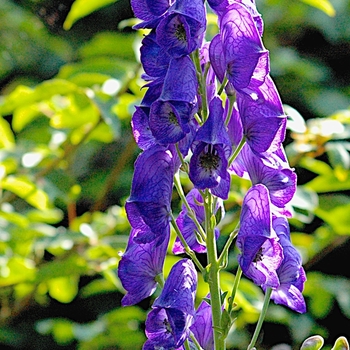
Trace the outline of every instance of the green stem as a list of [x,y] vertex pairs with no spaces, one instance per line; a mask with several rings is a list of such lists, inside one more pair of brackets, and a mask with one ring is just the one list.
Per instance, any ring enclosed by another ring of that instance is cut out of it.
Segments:
[[198,221],[195,214],[189,204],[183,191],[183,190],[179,176],[179,172],[177,172],[174,177],[174,184],[176,188],[180,198],[186,207],[187,210],[187,214],[195,224],[198,232],[202,240],[205,241],[206,238],[206,234],[202,227]]
[[263,307],[259,317],[259,319],[257,324],[251,341],[247,349],[247,350],[251,350],[254,349],[255,344],[259,335],[260,331],[266,315],[270,299],[272,291],[271,287],[266,289]]
[[202,110],[203,122],[205,122],[208,116],[207,93],[206,95],[206,81],[205,77],[202,72],[201,63],[200,65],[199,51],[197,50],[190,54],[191,58],[194,63],[196,70],[199,87],[199,92],[201,96]]
[[190,337],[197,350],[203,350],[203,349],[200,345],[198,341],[192,332],[190,332]]
[[222,93],[227,84],[228,80],[227,76],[225,75],[224,79],[218,91],[218,92],[219,97]]
[[229,110],[226,116],[225,120],[225,124],[227,127],[229,123],[231,118],[234,105],[234,103],[236,99],[236,97],[234,96],[228,96],[229,102]]
[[195,264],[202,274],[205,274],[205,270],[204,268],[196,256],[194,252],[188,245],[179,228],[172,214],[171,215],[171,222],[174,229],[182,244],[183,245],[187,255],[189,255]]
[[234,306],[234,301],[239,284],[242,275],[242,271],[239,265],[238,267],[235,278],[234,283],[232,290],[231,295],[229,299],[228,311],[229,315],[230,315]]
[[225,350],[225,341],[221,324],[222,311],[220,282],[219,272],[220,268],[218,263],[216,241],[212,216],[213,218],[212,201],[212,197],[208,190],[206,190],[204,199],[205,211],[205,228],[207,235],[207,254],[209,270],[208,279],[210,294],[213,326],[214,338],[214,346],[215,350]]
[[239,144],[230,158],[228,162],[229,165],[232,164],[232,163],[236,158],[245,144],[246,143],[246,139],[244,135],[243,137]]
[[233,241],[236,237],[238,233],[239,229],[239,222],[236,227],[230,234],[228,240],[227,240],[218,260],[220,265],[223,265],[224,260],[228,253],[230,247]]

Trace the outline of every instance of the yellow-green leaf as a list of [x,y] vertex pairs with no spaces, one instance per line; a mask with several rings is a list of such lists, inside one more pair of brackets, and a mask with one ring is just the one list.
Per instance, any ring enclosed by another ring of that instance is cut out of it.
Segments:
[[336,12],[333,6],[329,0],[300,0],[303,2],[309,5],[319,9],[325,13],[329,16],[334,17],[336,13]]
[[15,141],[14,136],[9,125],[7,121],[0,117],[0,148],[4,148],[7,149],[11,148],[15,145]]
[[75,22],[82,18],[99,9],[106,6],[111,4],[117,1],[118,0],[76,0],[73,4],[69,13],[63,25],[64,30],[69,30]]
[[48,288],[50,296],[55,299],[62,303],[68,303],[72,301],[76,296],[78,292],[78,276],[74,275],[69,275],[71,276],[66,276],[54,278],[48,281]]
[[43,210],[49,209],[50,205],[49,197],[44,191],[40,189],[32,182],[24,177],[8,176],[0,182],[0,186],[4,189],[9,191],[15,194],[19,197],[23,199],[29,204],[38,209]]

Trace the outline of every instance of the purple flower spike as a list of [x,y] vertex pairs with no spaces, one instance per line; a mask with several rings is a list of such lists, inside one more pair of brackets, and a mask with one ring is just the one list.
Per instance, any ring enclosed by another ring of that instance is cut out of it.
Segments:
[[279,286],[279,282],[276,270],[280,266],[283,256],[282,249],[278,242],[277,236],[272,229],[269,194],[267,188],[263,185],[259,184],[250,188],[245,197],[243,202],[240,221],[240,228],[237,239],[237,246],[241,252],[237,258],[244,274],[253,280],[256,285],[276,288]]
[[126,204],[126,210],[130,224],[135,229],[139,230],[133,240],[138,243],[149,243],[159,236],[166,235],[169,229],[170,213],[171,209],[170,206],[173,184],[173,178],[175,170],[175,160],[171,152],[162,146],[154,146],[140,154],[135,163],[134,171],[134,175],[132,183],[131,194]]
[[268,52],[264,47],[260,35],[253,18],[249,11],[245,6],[238,3],[232,3],[220,20],[221,38],[226,63],[228,80],[232,83],[236,90],[249,94],[264,82],[266,76],[269,72],[269,65]]
[[[199,243],[196,236],[197,227],[193,221],[188,215],[187,207],[183,204],[182,210],[176,220],[177,224],[187,243],[192,250],[200,253],[204,253],[207,251],[204,243]],[[186,198],[189,205],[195,214],[196,217],[199,224],[203,224],[205,220],[205,212],[204,208],[203,199],[201,195],[197,189],[193,189],[187,194]],[[181,242],[177,236],[174,244],[173,251],[174,254],[180,254],[186,252]],[[215,215],[219,209],[222,213],[221,218],[224,214],[224,209],[222,200],[218,199],[214,214]],[[215,237],[218,238],[220,233],[218,229],[219,228],[215,228]]]
[[155,277],[162,273],[163,266],[169,240],[169,234],[162,238],[160,243],[158,246],[154,242],[143,244],[138,244],[134,242],[134,238],[137,234],[137,230],[132,229],[129,238],[128,246],[119,263],[118,270],[118,275],[124,288],[128,292],[122,299],[122,306],[134,305],[149,296],[152,295],[156,288],[157,284]]
[[221,100],[217,97],[211,101],[209,108],[209,117],[202,127],[199,129],[195,138],[193,154],[190,161],[189,170],[189,176],[196,188],[201,189],[210,188],[213,194],[223,199],[227,199],[230,183],[230,176],[227,170],[228,160],[231,150],[231,144],[223,119],[223,109]]
[[271,299],[277,304],[282,304],[297,312],[302,313],[306,313],[306,305],[302,293],[306,279],[306,275],[302,266],[301,256],[292,244],[290,240],[289,225],[287,219],[284,217],[279,217],[273,219],[273,225],[283,249],[284,258],[280,266],[277,270],[277,272],[280,282],[280,286],[272,291]]
[[173,266],[167,279],[160,295],[155,301],[152,306],[153,310],[148,315],[146,322],[146,333],[148,340],[144,345],[143,349],[171,349],[181,347],[189,334],[189,328],[192,324],[195,313],[194,304],[197,282],[197,274],[194,266],[191,260],[187,259],[182,259]]

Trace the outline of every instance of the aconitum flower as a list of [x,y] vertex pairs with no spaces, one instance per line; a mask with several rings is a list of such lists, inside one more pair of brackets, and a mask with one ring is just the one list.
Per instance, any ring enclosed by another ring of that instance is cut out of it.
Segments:
[[[239,3],[232,3],[225,11],[219,19],[221,48],[215,40],[214,41],[218,50],[222,50],[224,54],[225,71],[228,79],[232,84],[236,90],[250,95],[258,87],[264,82],[266,76],[269,72],[269,62],[268,51],[264,48],[261,37],[254,20],[248,9],[243,5]],[[217,60],[212,60],[214,71],[221,71],[223,66],[217,67]]]
[[132,229],[129,238],[128,245],[118,265],[118,276],[123,286],[127,293],[122,300],[122,305],[125,306],[136,304],[147,297],[153,294],[157,285],[156,277],[162,273],[163,265],[169,241],[169,234],[161,237],[159,242],[155,242],[140,244],[134,242],[134,238],[137,234],[138,230]]
[[295,311],[302,313],[306,312],[306,305],[302,293],[306,279],[306,276],[303,268],[300,254],[292,244],[290,240],[289,224],[285,217],[278,217],[273,219],[273,227],[279,239],[280,244],[282,245],[284,258],[280,266],[277,270],[280,283],[279,287],[272,290],[271,298],[275,303],[284,305]]
[[178,57],[188,55],[201,46],[206,26],[206,14],[204,5],[202,0],[194,0],[190,1],[186,0],[177,0],[172,8],[168,11],[168,15],[163,18],[159,23],[157,29],[157,42],[171,57]]
[[173,186],[173,178],[175,171],[176,160],[170,150],[161,146],[155,145],[139,155],[135,163],[134,170],[134,175],[132,183],[131,194],[126,203],[126,210],[129,221],[132,227],[137,230],[134,241],[138,243],[149,243],[155,240],[158,236],[166,237],[170,229],[169,225],[171,208],[170,205]]
[[198,129],[193,146],[193,154],[190,161],[189,168],[189,177],[197,189],[204,189],[209,188],[213,194],[223,199],[227,199],[230,185],[230,176],[227,169],[228,165],[228,161],[231,151],[231,143],[224,123],[223,114],[224,112],[220,98],[216,97],[211,102],[209,106],[209,115],[207,121]]
[[156,0],[158,1],[150,0],[131,0],[131,4],[134,14],[138,18],[144,21],[140,23],[133,27],[136,29],[145,28],[155,28],[160,20],[164,16],[171,6],[176,0]]
[[[189,215],[187,208],[183,203],[182,209],[176,220],[176,222],[184,238],[191,249],[196,252],[201,253],[206,253],[206,246],[204,241],[198,241],[198,229],[196,225]],[[194,188],[187,194],[186,199],[196,218],[199,224],[203,225],[205,221],[205,211],[204,207],[203,198],[199,191]],[[185,250],[179,238],[177,237],[174,244],[173,251],[174,254],[178,254],[185,253]],[[214,216],[219,211],[221,211],[220,216],[223,217],[224,213],[224,209],[222,199],[218,198],[214,212]],[[217,239],[220,233],[218,228],[215,228],[215,236]]]
[[197,274],[194,266],[191,260],[187,259],[182,259],[173,266],[161,292],[160,296],[153,302],[152,309],[146,318],[146,335],[148,339],[142,348],[148,350],[180,348],[189,335],[190,327],[192,325],[195,313],[194,303],[197,284]]
[[149,127],[157,142],[161,144],[176,143],[182,139],[192,130],[191,125],[193,122],[193,116],[196,111],[197,103],[196,94],[197,96],[197,82],[195,68],[190,58],[187,56],[176,59],[172,59],[165,77],[160,97],[151,106],[149,116]]
[[263,184],[258,184],[251,187],[246,194],[243,202],[240,220],[240,228],[238,234],[236,243],[241,252],[238,257],[239,263],[243,272],[248,278],[252,279],[255,284],[260,286],[276,288],[280,285],[276,270],[280,266],[283,256],[282,249],[278,241],[277,235],[272,228],[272,220],[270,206],[270,199],[268,190]]

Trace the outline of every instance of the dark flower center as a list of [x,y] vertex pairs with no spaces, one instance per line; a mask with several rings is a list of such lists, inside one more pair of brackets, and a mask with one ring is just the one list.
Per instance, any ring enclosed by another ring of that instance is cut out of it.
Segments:
[[261,247],[258,251],[253,261],[255,263],[259,262],[263,260],[263,248]]
[[178,120],[174,112],[170,111],[172,112],[169,112],[169,122],[174,125],[178,126],[179,125]]
[[164,318],[163,323],[166,329],[166,333],[172,333],[171,325],[170,324],[166,318]]
[[186,36],[186,32],[183,24],[181,23],[174,25],[175,29],[175,35],[178,40],[184,42],[186,42],[187,38]]
[[220,158],[217,154],[215,148],[211,145],[208,146],[208,151],[204,153],[202,153],[199,159],[199,163],[202,169],[209,170],[209,171],[216,170],[219,166],[220,162]]

